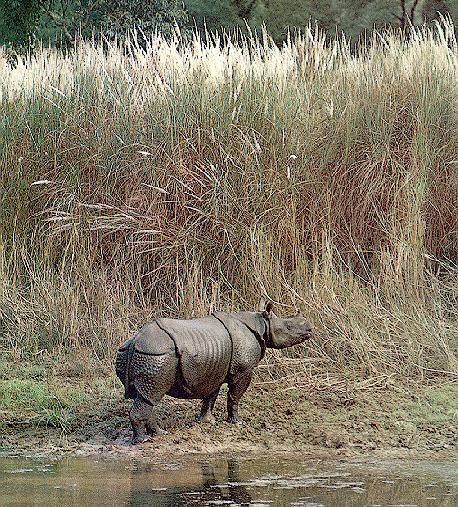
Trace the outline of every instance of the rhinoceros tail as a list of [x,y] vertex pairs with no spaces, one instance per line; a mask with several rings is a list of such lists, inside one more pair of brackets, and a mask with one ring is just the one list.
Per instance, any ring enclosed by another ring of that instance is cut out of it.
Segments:
[[123,384],[125,389],[124,397],[127,399],[132,399],[136,397],[136,390],[134,386],[130,383],[129,374],[130,366],[132,358],[134,351],[134,338],[131,338],[124,343],[119,349],[117,353],[115,365],[116,374]]

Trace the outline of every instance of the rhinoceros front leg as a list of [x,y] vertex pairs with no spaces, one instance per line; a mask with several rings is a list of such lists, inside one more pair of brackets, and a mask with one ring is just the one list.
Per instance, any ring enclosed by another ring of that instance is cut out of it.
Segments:
[[220,388],[219,386],[218,389],[210,395],[203,399],[200,413],[197,417],[197,422],[213,422],[212,412],[219,392]]
[[229,390],[227,400],[228,422],[234,424],[243,424],[243,423],[238,414],[238,403],[241,398],[246,391],[251,381],[252,375],[252,370],[235,379],[228,380],[228,384]]
[[133,404],[129,415],[131,421],[133,432],[133,438],[132,443],[135,444],[144,442],[150,439],[149,434],[150,433],[162,434],[167,433],[157,425],[153,411],[157,402],[148,402],[140,395],[138,395]]

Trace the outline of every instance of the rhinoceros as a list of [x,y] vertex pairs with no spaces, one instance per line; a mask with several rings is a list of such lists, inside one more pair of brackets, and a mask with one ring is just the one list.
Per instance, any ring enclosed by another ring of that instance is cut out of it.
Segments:
[[250,384],[253,371],[265,354],[266,348],[280,349],[301,343],[311,337],[311,326],[301,314],[284,318],[277,317],[272,310],[272,304],[268,303],[264,311],[254,312],[246,311],[230,313],[216,311],[207,317],[192,319],[160,318],[146,324],[130,339],[121,346],[116,357],[116,374],[124,385],[126,399],[134,399],[129,415],[133,431],[133,443],[145,442],[152,433],[164,433],[154,418],[153,408],[165,394],[182,399],[203,399],[198,421],[211,420],[213,407],[222,384],[227,383],[228,387],[227,403],[228,423],[242,424],[238,414],[238,403]]

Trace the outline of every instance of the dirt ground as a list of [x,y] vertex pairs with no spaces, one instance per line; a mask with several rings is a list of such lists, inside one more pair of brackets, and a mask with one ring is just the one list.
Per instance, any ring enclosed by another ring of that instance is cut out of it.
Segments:
[[196,424],[195,417],[199,410],[200,402],[164,398],[157,411],[161,426],[169,432],[165,435],[155,436],[148,442],[135,446],[130,444],[131,433],[128,415],[131,402],[123,399],[123,390],[108,367],[93,371],[89,377],[63,363],[53,363],[53,369],[48,363],[42,369],[29,365],[0,365],[0,449],[3,455],[44,455],[49,456],[102,454],[108,457],[143,458],[191,453],[221,453],[270,450],[307,453],[331,457],[364,454],[404,457],[448,458],[456,453],[458,441],[458,408],[457,383],[446,379],[426,383],[386,381],[382,383],[340,381],[309,385],[291,380],[266,382],[259,373],[240,404],[240,413],[244,420],[244,426],[235,426],[225,422],[225,388],[219,395],[214,412],[215,423]]

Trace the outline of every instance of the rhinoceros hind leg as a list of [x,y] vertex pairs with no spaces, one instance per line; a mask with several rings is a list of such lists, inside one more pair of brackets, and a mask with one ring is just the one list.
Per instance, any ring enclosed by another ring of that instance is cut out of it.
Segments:
[[163,435],[168,434],[168,432],[160,427],[157,422],[156,419],[155,414],[151,415],[146,423],[146,428],[149,434],[159,435]]
[[212,414],[213,409],[220,389],[218,386],[218,389],[207,397],[203,399],[200,414],[196,417],[197,422],[214,422]]
[[153,420],[153,409],[154,405],[148,402],[140,395],[138,395],[133,404],[129,414],[133,432],[133,438],[132,443],[135,444],[141,443],[146,441],[150,438],[147,432],[151,425],[151,421]]
[[237,380],[232,379],[228,381],[228,385],[229,389],[227,399],[227,406],[228,416],[227,420],[229,423],[242,425],[243,423],[238,414],[238,403],[241,398],[246,391],[251,381],[252,375],[252,371],[250,370],[242,376],[237,378]]

